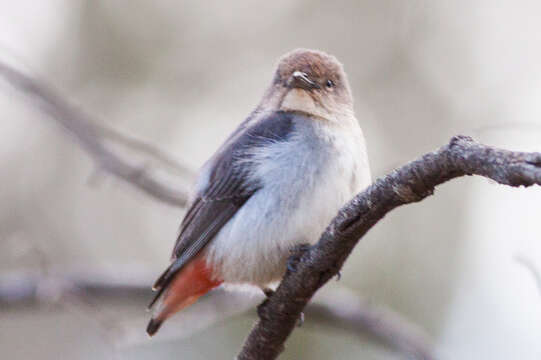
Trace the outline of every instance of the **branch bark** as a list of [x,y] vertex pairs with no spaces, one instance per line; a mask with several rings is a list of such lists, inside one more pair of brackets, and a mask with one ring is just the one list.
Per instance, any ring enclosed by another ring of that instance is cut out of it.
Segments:
[[505,185],[518,187],[541,183],[541,153],[512,152],[483,145],[466,136],[456,136],[445,146],[414,161],[409,163],[378,180],[344,206],[320,238],[317,244],[290,259],[290,266],[295,271],[288,271],[273,296],[259,306],[259,320],[247,338],[238,357],[241,360],[258,360],[274,359],[283,351],[285,341],[292,332],[301,313],[317,290],[338,273],[344,262],[360,239],[380,220],[389,212],[399,206],[420,201],[432,194],[436,186],[452,179],[466,175],[480,175]]

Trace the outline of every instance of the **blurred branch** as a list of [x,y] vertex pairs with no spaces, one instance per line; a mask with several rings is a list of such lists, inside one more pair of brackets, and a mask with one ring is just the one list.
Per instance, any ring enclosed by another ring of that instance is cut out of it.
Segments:
[[474,174],[489,178],[501,184],[512,186],[528,186],[541,183],[541,153],[514,152],[495,148],[477,143],[469,137],[457,136],[443,147],[397,169],[388,175],[379,179],[344,206],[322,235],[317,244],[306,250],[300,251],[290,259],[289,268],[295,270],[287,272],[275,293],[258,307],[259,319],[246,340],[237,359],[244,360],[257,360],[274,359],[283,351],[285,342],[295,327],[301,313],[318,289],[339,272],[344,262],[360,239],[389,212],[402,205],[418,202],[433,194],[435,187],[454,178]]
[[541,274],[534,263],[529,259],[525,257],[520,255],[516,255],[514,258],[516,262],[524,267],[532,276],[539,291],[539,292],[541,296]]
[[96,131],[104,138],[112,140],[116,143],[125,145],[142,156],[152,157],[158,164],[167,168],[171,171],[189,180],[191,180],[195,175],[193,171],[172,158],[170,155],[151,145],[123,134],[111,128],[95,123],[91,123],[88,125],[93,125]]
[[409,358],[425,360],[436,360],[426,335],[417,325],[405,319],[397,313],[380,305],[371,304],[367,301],[363,301],[350,290],[346,288],[333,289],[331,294],[325,294],[325,296],[315,296],[313,301],[307,306],[304,312],[306,316],[311,321],[321,322],[336,328],[342,329],[352,333],[372,335],[386,343]]
[[[163,202],[173,206],[184,207],[187,201],[187,189],[177,187],[184,182],[191,172],[186,168],[152,146],[119,133],[96,123],[89,115],[66,101],[54,91],[41,82],[28,76],[4,63],[0,62],[0,75],[29,99],[45,113],[55,120],[76,139],[81,146],[94,160],[98,167],[121,179],[149,195]],[[172,175],[177,181],[166,182],[157,178],[157,172],[153,173],[148,165],[149,158],[161,165],[160,170],[168,169],[168,176]],[[107,139],[114,140],[117,144],[121,144],[133,151],[129,160],[125,160],[117,153],[112,151],[106,144]],[[138,153],[138,164],[133,164],[133,153]],[[180,182],[179,174],[185,177]],[[142,154],[147,159],[140,159]]]
[[64,296],[81,294],[97,296],[120,297],[149,297],[151,293],[149,285],[153,279],[148,274],[140,275],[138,269],[124,268],[109,272],[89,271],[50,271],[45,275],[35,272],[15,272],[0,274],[0,304],[13,306],[28,303],[56,302]]
[[[147,302],[152,293],[148,286],[152,278],[152,273],[145,274],[141,269],[124,267],[110,271],[56,271],[45,277],[35,273],[24,273],[16,272],[0,276],[0,305],[17,305],[35,303],[61,303],[66,299],[75,302],[77,298],[86,299],[91,296],[139,299],[143,302]],[[358,334],[372,335],[399,351],[419,359],[433,360],[426,337],[419,328],[388,309],[362,301],[353,291],[343,288],[336,288],[330,293],[317,296],[307,308],[306,313],[310,320],[310,324],[319,323]],[[262,300],[262,296],[218,289],[210,293],[193,306],[179,314],[162,333],[160,338],[186,338],[226,319],[246,312],[253,308],[256,303]],[[146,340],[147,336],[140,331],[146,318],[141,320],[141,324],[124,327],[121,335],[117,337],[113,336],[116,345],[132,345]],[[187,327],[182,325],[187,323],[195,325]]]

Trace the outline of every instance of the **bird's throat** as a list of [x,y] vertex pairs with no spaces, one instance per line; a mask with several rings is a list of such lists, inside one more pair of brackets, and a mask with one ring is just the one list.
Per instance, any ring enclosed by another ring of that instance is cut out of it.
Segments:
[[285,111],[296,112],[300,112],[308,115],[330,120],[328,112],[305,90],[301,89],[290,89],[284,97],[280,105],[280,110]]

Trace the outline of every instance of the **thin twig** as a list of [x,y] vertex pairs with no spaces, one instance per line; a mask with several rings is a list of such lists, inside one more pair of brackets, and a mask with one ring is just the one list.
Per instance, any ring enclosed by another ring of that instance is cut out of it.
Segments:
[[125,297],[149,297],[152,293],[149,286],[154,276],[147,272],[141,271],[139,267],[125,267],[117,267],[114,271],[84,270],[48,270],[46,274],[35,272],[25,272],[17,271],[0,274],[0,304],[7,306],[46,302],[54,302],[67,294],[72,295],[83,294],[92,296]]
[[528,186],[541,183],[541,153],[513,152],[479,144],[469,137],[457,136],[452,139],[449,144],[414,161],[409,163],[378,180],[344,206],[323,234],[317,244],[304,252],[301,256],[295,256],[296,261],[289,264],[296,271],[288,271],[274,294],[270,299],[259,306],[259,320],[247,338],[238,358],[242,360],[262,360],[275,359],[283,350],[285,341],[294,329],[300,314],[318,289],[338,273],[346,259],[360,239],[380,220],[389,212],[399,206],[420,201],[433,193],[435,187],[454,178],[474,174],[489,178],[501,184],[513,186]]
[[[149,167],[142,163],[134,166],[106,147],[103,135],[122,141],[124,145],[129,145],[137,150],[155,158],[166,164],[171,168],[174,162],[159,151],[146,144],[119,134],[113,130],[98,125],[84,112],[66,101],[55,92],[44,84],[28,76],[4,63],[0,62],[0,75],[10,84],[41,108],[43,112],[50,116],[54,119],[77,140],[81,146],[95,161],[97,166],[147,194],[167,204],[178,207],[185,207],[187,200],[187,192],[185,188],[180,189],[165,184],[150,173]],[[179,165],[173,167],[184,175],[188,171],[183,167]],[[175,187],[183,181],[175,181]]]
[[144,156],[148,156],[157,161],[157,165],[162,165],[178,175],[190,180],[195,176],[193,170],[175,160],[168,154],[154,146],[137,139],[128,136],[118,131],[100,124],[93,122],[92,124],[95,130],[100,133],[101,137],[109,140],[113,140],[116,144],[122,144],[128,147],[129,149],[137,152]]

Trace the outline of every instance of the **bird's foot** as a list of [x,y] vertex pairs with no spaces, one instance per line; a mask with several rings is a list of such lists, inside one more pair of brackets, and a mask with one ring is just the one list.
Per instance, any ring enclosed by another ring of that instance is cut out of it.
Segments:
[[311,248],[311,245],[307,243],[305,243],[297,245],[290,250],[290,257],[288,258],[287,265],[287,271],[290,272],[295,272],[298,264],[303,254]]
[[262,290],[264,294],[267,298],[269,298],[273,295],[275,291],[269,288],[263,288]]

